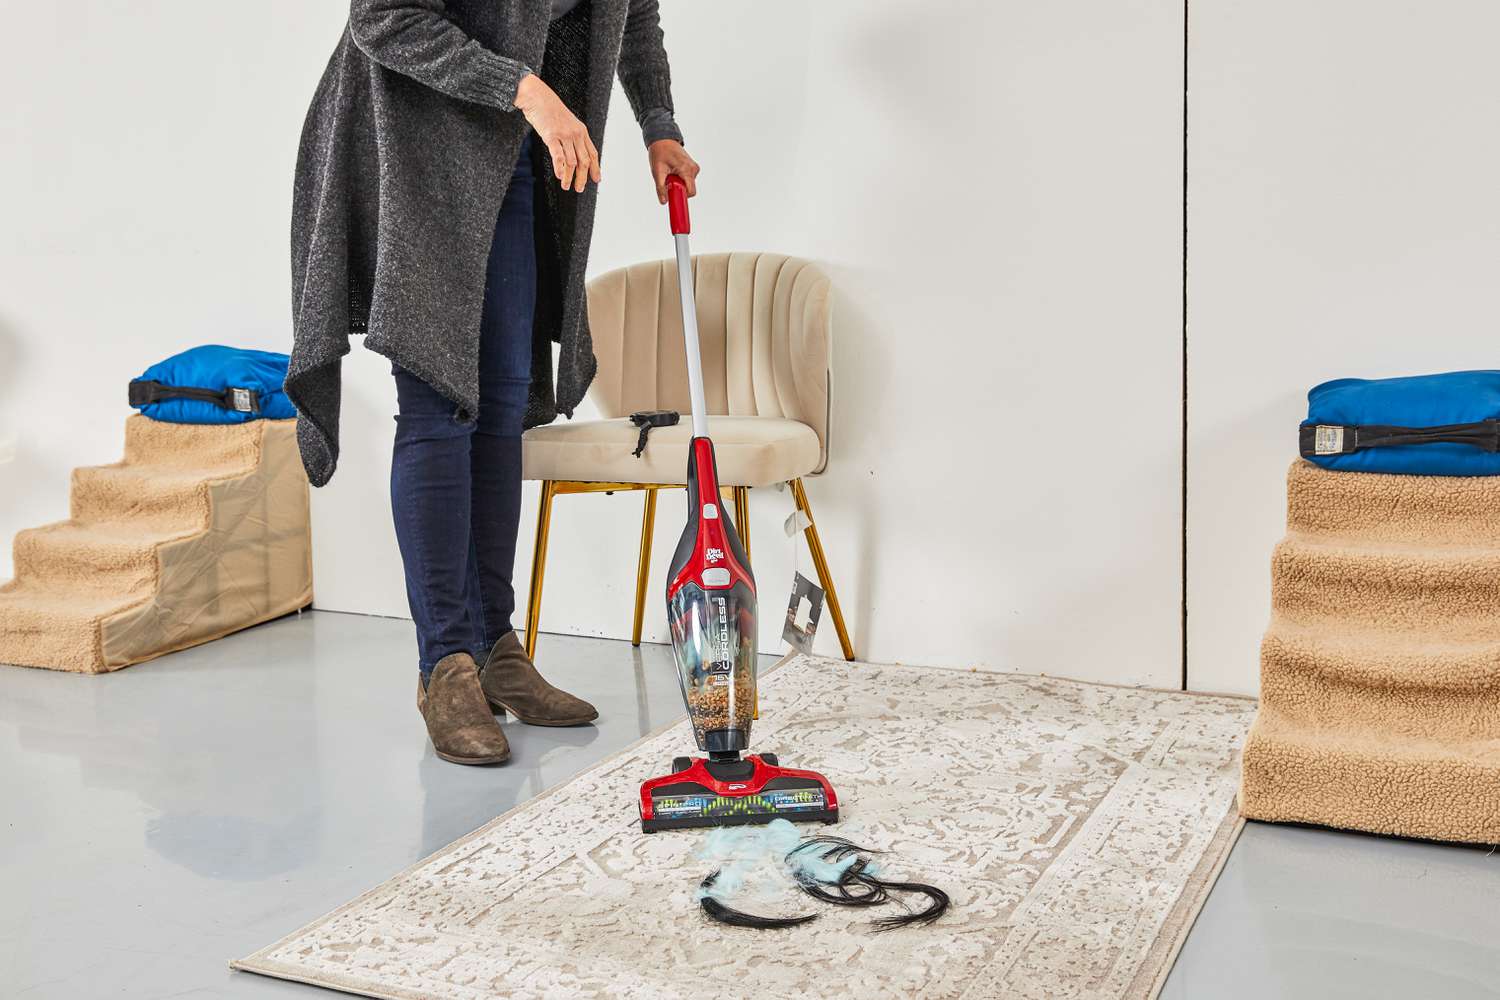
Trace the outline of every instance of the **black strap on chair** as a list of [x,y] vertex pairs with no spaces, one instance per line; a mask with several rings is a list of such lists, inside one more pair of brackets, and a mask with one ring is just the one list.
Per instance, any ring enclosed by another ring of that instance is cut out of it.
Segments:
[[1491,453],[1500,453],[1500,418],[1480,422],[1417,428],[1385,425],[1349,425],[1303,424],[1299,430],[1299,446],[1302,457],[1310,457],[1352,453],[1369,448],[1436,443],[1454,443],[1472,446]]
[[679,423],[680,415],[677,411],[672,411],[652,410],[654,411],[639,411],[630,415],[630,421],[640,428],[640,432],[637,447],[633,453],[635,457],[642,457],[647,443],[648,434],[652,428],[660,426],[672,426]]
[[129,406],[140,407],[159,402],[178,399],[207,402],[229,411],[254,414],[260,412],[259,394],[255,389],[232,387],[223,390],[165,385],[154,380],[132,380],[129,384]]

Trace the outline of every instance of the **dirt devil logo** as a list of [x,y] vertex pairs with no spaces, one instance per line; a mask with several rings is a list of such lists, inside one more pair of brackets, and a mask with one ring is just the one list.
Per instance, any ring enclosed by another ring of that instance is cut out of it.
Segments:
[[706,552],[706,560],[711,563],[716,563],[724,560],[724,553],[722,549],[716,548],[709,548]]

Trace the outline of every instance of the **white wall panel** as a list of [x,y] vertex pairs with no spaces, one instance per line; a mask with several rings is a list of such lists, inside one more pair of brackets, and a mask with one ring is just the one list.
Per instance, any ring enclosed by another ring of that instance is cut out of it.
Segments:
[[1284,528],[1285,470],[1296,454],[1295,426],[1305,414],[1305,391],[1332,377],[1377,377],[1497,366],[1497,269],[1500,259],[1500,63],[1493,57],[1500,7],[1474,0],[1389,4],[1264,0],[1253,4],[1193,4],[1190,51],[1189,324],[1190,349],[1189,546],[1189,681],[1195,689],[1253,692],[1258,688],[1258,644],[1269,614],[1269,557]]

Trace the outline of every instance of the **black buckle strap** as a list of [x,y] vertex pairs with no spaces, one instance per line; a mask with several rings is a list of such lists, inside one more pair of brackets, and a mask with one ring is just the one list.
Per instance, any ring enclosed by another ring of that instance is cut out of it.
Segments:
[[1472,446],[1491,453],[1500,453],[1500,418],[1480,422],[1417,428],[1388,425],[1348,425],[1304,424],[1299,427],[1299,447],[1301,455],[1306,458],[1352,453],[1369,448],[1436,443],[1454,443]]
[[141,407],[159,402],[180,399],[207,402],[229,411],[253,414],[260,413],[260,402],[258,390],[247,388],[231,387],[221,390],[192,387],[171,386],[152,380],[137,379],[129,382],[129,406]]
[[649,432],[652,428],[660,426],[670,426],[678,424],[680,420],[680,414],[676,411],[652,410],[654,411],[640,411],[631,414],[629,419],[640,428],[640,433],[637,447],[633,453],[637,458],[642,457],[646,445]]

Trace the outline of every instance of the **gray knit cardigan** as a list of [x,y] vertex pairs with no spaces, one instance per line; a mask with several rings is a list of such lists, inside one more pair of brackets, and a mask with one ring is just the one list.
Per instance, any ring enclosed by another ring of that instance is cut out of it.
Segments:
[[[311,483],[321,486],[332,477],[338,458],[341,359],[350,349],[350,334],[365,334],[365,345],[417,375],[454,402],[457,419],[472,420],[478,409],[478,339],[488,253],[498,213],[527,125],[513,104],[519,80],[534,70],[584,122],[601,151],[614,75],[618,74],[638,119],[649,118],[645,141],[681,137],[670,117],[646,113],[673,106],[657,0],[589,0],[553,22],[549,0],[352,0],[350,21],[319,84],[304,126],[294,183],[292,240],[294,346],[286,388],[298,410],[298,442]],[[584,277],[597,195],[595,184],[576,194],[552,182],[537,185],[538,291],[527,427],[572,414],[597,370],[585,310]],[[534,144],[540,176],[553,176],[542,143]],[[552,341],[561,344],[556,383],[552,373]]]

